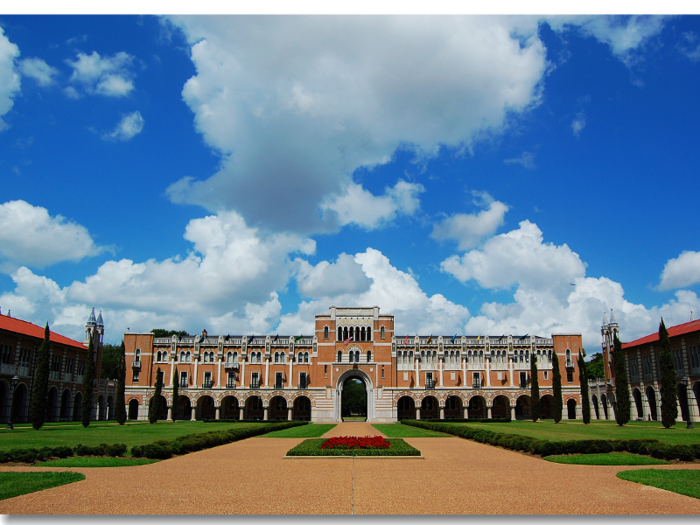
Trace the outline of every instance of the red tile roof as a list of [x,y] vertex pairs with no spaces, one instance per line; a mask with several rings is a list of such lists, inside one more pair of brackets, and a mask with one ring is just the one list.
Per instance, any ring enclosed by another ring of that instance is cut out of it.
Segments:
[[[44,336],[44,328],[29,322],[16,318],[0,314],[0,330],[4,330],[22,334],[43,340]],[[61,335],[50,330],[50,341],[72,347],[85,349],[85,346],[79,342]]]
[[[667,328],[670,338],[697,331],[700,331],[700,319],[692,321],[668,328]],[[641,338],[627,343],[623,343],[622,347],[623,349],[638,346],[643,344],[655,342],[659,340],[658,332],[657,332]]]

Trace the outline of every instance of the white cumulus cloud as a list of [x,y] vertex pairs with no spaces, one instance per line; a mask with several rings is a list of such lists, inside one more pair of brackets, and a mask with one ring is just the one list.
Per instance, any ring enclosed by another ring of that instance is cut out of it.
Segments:
[[586,116],[583,110],[576,115],[572,121],[571,126],[573,133],[576,137],[579,137],[587,122]]
[[43,59],[37,58],[28,58],[19,62],[19,70],[22,75],[34,79],[40,86],[45,87],[54,83],[54,76],[58,75],[58,70],[48,65]]
[[52,217],[45,208],[32,205],[21,199],[0,204],[0,270],[8,273],[23,265],[40,268],[63,261],[78,261],[88,256],[97,254],[103,249],[96,245],[85,227],[68,220],[59,215]]
[[128,141],[129,140],[142,131],[145,121],[139,111],[137,111],[124,115],[113,131],[110,132],[103,135],[103,139],[110,140]]
[[688,251],[683,251],[677,258],[668,260],[663,269],[657,289],[662,290],[668,290],[691,286],[700,282],[700,252]]
[[134,88],[133,75],[129,69],[133,61],[133,57],[126,52],[119,52],[112,56],[102,57],[94,50],[90,55],[78,53],[76,61],[66,60],[66,62],[73,70],[70,81],[83,86],[87,93],[115,97],[127,96]]
[[0,27],[0,131],[4,130],[7,125],[2,118],[5,115],[10,111],[14,103],[13,99],[20,92],[20,76],[15,69],[15,60],[20,54],[18,46],[10,42],[5,35],[2,27]]

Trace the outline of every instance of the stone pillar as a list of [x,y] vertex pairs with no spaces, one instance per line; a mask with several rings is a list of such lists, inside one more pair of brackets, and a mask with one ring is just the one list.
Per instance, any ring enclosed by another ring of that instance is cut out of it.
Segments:
[[487,406],[487,417],[488,419],[492,419],[492,408],[491,406]]
[[268,420],[268,406],[264,406],[264,415],[263,420],[266,421]]
[[516,420],[516,415],[515,406],[511,406],[510,409],[511,416],[511,420]]
[[416,383],[416,387],[420,387],[420,375],[419,364],[419,360],[417,356],[414,357],[415,361],[415,365]]
[[193,384],[193,388],[197,388],[198,372],[198,358],[194,357],[194,371]]
[[690,384],[688,384],[687,388],[688,410],[691,422],[696,424],[700,423],[700,417],[698,407],[698,403],[693,391],[690,386]]
[[444,357],[440,358],[439,356],[439,372],[440,382],[439,386],[443,388],[443,382],[444,362]]
[[243,420],[244,418],[244,407],[239,405],[239,420]]
[[241,362],[241,370],[240,385],[242,388],[245,387],[245,361],[242,357]]
[[443,406],[440,406],[440,416],[439,416],[441,420],[445,419],[445,417],[444,410],[445,410]]
[[[512,387],[516,386],[514,384],[514,363],[512,358],[510,358],[509,361],[509,366],[510,382],[510,386]],[[511,419],[515,419],[514,417]]]
[[467,369],[466,362],[467,364],[467,359],[466,355],[462,355],[461,357],[462,365],[462,386],[465,387],[467,386]]
[[420,420],[420,408],[418,407],[416,407],[416,419],[419,420]]
[[466,405],[463,407],[464,419],[468,419],[468,405]]
[[217,358],[218,362],[217,367],[217,380],[216,385],[220,387],[222,385],[221,378],[221,370],[222,358],[220,358],[217,353]]
[[195,406],[191,406],[191,421],[196,421],[196,404]]
[[287,420],[290,421],[292,420],[292,408],[293,407],[289,406],[287,408]]
[[289,371],[288,388],[293,388],[293,380],[292,382],[293,374],[293,363],[294,357],[293,350],[290,354]]
[[486,386],[489,387],[491,386],[490,375],[490,359],[485,359],[486,377]]
[[271,356],[266,356],[265,363],[265,381],[264,385],[267,389],[269,385],[269,367]]
[[215,409],[215,419],[218,420],[220,419],[220,406],[216,406]]
[[581,403],[577,403],[575,411],[576,419],[578,420],[582,420],[583,418],[582,409],[582,405]]
[[172,421],[172,407],[168,407],[167,417],[167,421]]

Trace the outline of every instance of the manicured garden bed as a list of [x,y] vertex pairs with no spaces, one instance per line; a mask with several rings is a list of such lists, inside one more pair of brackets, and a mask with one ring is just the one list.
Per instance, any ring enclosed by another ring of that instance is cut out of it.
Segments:
[[0,472],[0,500],[16,497],[21,495],[71,483],[85,479],[85,475],[74,472]]
[[[349,448],[349,445],[341,448],[322,448],[325,443],[332,440],[320,439],[307,439],[289,451],[287,452],[287,456],[421,456],[420,451],[409,445],[401,439],[394,439],[384,440],[389,444],[388,448],[379,447],[375,448]],[[348,440],[347,443],[351,443],[347,437],[330,438],[336,440]]]
[[678,493],[700,499],[700,470],[638,469],[640,470],[628,470],[617,473],[618,478]]
[[596,465],[650,465],[669,464],[669,462],[663,460],[641,455],[621,452],[610,452],[612,453],[594,454],[576,454],[548,456],[544,458],[548,461],[565,464]]

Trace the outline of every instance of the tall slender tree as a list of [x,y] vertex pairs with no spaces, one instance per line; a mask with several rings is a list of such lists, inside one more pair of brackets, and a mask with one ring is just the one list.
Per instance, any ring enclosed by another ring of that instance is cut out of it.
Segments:
[[125,352],[125,347],[123,339],[120,346],[118,369],[117,376],[116,407],[116,420],[120,425],[124,425],[127,417],[125,403],[125,381],[126,375]]
[[37,430],[41,428],[45,422],[47,410],[47,396],[49,377],[50,343],[50,332],[48,323],[47,322],[44,333],[44,339],[39,350],[32,390],[32,396],[30,412],[30,418],[34,429]]
[[88,351],[83,379],[83,394],[81,416],[83,426],[88,427],[91,421],[93,400],[93,385],[95,377],[95,364],[93,340],[93,334],[91,333],[89,337]]
[[533,422],[535,422],[539,419],[540,411],[540,396],[539,391],[538,370],[536,360],[533,355],[530,361],[531,363],[531,417]]
[[629,385],[626,366],[625,365],[625,355],[622,349],[622,344],[615,333],[613,353],[613,362],[616,399],[615,416],[617,424],[621,426],[629,422],[631,405],[630,400]]
[[591,419],[589,394],[588,379],[586,365],[584,358],[585,356],[585,351],[583,352],[579,350],[578,364],[579,370],[579,380],[581,389],[582,405],[582,415],[584,424],[589,424]]
[[553,353],[552,370],[553,398],[553,416],[555,423],[559,423],[562,419],[563,406],[562,389],[559,357],[555,350]]
[[666,429],[675,424],[678,415],[677,402],[676,372],[675,371],[668,332],[662,318],[659,329],[659,339],[661,350],[660,349],[659,359],[661,382],[660,388],[661,400],[662,424]]
[[175,366],[174,373],[173,387],[172,398],[172,418],[173,422],[176,421],[177,413],[177,409],[179,402],[179,390],[178,371],[177,366]]
[[152,424],[156,423],[158,419],[159,412],[160,406],[160,400],[162,388],[163,381],[162,372],[159,366],[156,373],[156,381],[155,390],[154,394],[150,400],[149,405],[149,411],[148,415],[149,421]]

